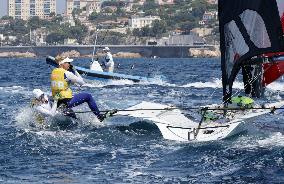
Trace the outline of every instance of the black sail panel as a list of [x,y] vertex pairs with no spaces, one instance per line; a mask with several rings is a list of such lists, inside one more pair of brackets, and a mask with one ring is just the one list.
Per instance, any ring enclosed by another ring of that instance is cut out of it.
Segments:
[[284,45],[283,32],[280,17],[281,13],[280,10],[284,8],[284,4],[279,0],[218,0],[219,21],[220,39],[221,59],[222,77],[224,101],[227,101],[231,96],[233,83],[239,71],[242,66],[251,64],[251,58],[265,53],[283,51]]

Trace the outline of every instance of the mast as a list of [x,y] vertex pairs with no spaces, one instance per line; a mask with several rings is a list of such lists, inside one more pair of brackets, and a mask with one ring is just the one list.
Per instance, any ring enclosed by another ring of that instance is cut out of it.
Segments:
[[95,41],[93,49],[92,58],[92,63],[94,61],[94,57],[96,50],[97,38],[98,34],[98,30],[97,29],[95,37]]

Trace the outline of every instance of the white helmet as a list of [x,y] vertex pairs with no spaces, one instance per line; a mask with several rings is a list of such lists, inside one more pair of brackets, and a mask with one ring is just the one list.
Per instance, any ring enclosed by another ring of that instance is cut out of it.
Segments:
[[105,51],[110,51],[109,47],[106,47],[102,50]]

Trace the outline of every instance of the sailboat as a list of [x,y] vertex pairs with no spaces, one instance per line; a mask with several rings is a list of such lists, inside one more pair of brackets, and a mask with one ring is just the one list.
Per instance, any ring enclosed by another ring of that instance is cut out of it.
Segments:
[[[139,76],[129,75],[118,73],[108,72],[104,72],[101,66],[98,61],[94,59],[94,58],[96,51],[96,47],[98,35],[98,31],[97,30],[95,37],[95,42],[92,55],[92,59],[91,63],[90,68],[86,68],[78,66],[73,66],[75,70],[77,70],[78,73],[84,76],[84,78],[91,80],[98,80],[102,81],[115,80],[129,80],[135,82],[147,81],[151,80],[150,78]],[[48,56],[46,59],[46,63],[52,66],[57,67],[58,67],[58,65],[55,60],[55,58],[51,56]]]
[[[129,116],[151,121],[156,124],[165,139],[180,141],[210,141],[224,139],[234,135],[238,134],[246,129],[245,124],[247,120],[270,112],[284,105],[284,101],[276,102],[257,106],[250,108],[230,107],[233,95],[233,85],[237,75],[242,70],[244,81],[245,93],[257,98],[261,96],[266,85],[272,82],[281,76],[284,72],[284,67],[281,61],[284,59],[281,53],[284,51],[284,45],[283,30],[281,24],[281,17],[283,21],[284,2],[280,0],[218,0],[221,59],[222,80],[223,90],[222,104],[202,107],[197,107],[201,112],[201,120],[199,121],[186,117],[180,109],[172,106],[149,102],[142,102],[123,111],[119,111],[116,115]],[[205,115],[209,112],[213,112],[219,116],[217,119],[206,121]],[[186,108],[190,110],[196,108]]]
[[[129,80],[134,82],[138,82],[149,81],[152,79],[146,77],[131,75],[122,74],[120,73],[106,72],[98,70],[93,70],[86,68],[78,66],[73,66],[78,72],[80,74],[85,78],[91,80],[97,80],[101,81],[112,80]],[[46,59],[46,63],[52,66],[57,67],[58,67],[58,64],[56,62],[54,57],[50,56],[49,55]],[[96,62],[98,61],[93,61]]]

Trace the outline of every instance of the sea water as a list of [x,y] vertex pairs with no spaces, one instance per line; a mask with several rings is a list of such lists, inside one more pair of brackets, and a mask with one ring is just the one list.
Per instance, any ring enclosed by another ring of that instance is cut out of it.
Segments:
[[[117,119],[108,119],[105,123],[98,122],[93,114],[87,113],[78,115],[80,119],[76,128],[60,130],[30,126],[34,121],[30,107],[30,102],[33,88],[39,88],[50,94],[50,75],[52,68],[45,64],[45,58],[25,59],[6,59],[0,58],[0,65],[0,183],[279,183],[284,182],[284,115],[269,114],[247,121],[248,131],[242,134],[224,140],[201,143],[195,142],[180,142],[165,140],[157,128],[150,123],[131,118]],[[222,95],[222,88],[220,64],[220,58],[215,59],[116,59],[116,72],[132,75],[151,77],[155,79],[150,82],[134,83],[130,81],[118,81],[98,82],[94,81],[84,87],[73,86],[74,93],[83,92],[88,92],[92,94],[101,110],[110,109],[123,109],[143,101],[147,101],[174,105],[181,108],[196,107],[203,105],[221,103]],[[282,99],[284,92],[284,84],[280,80],[267,87],[266,100],[270,101]],[[242,93],[243,83],[240,75],[234,85],[234,91]],[[88,67],[90,63],[88,59],[75,59],[74,65]],[[88,110],[87,104],[74,109],[80,111]]]

